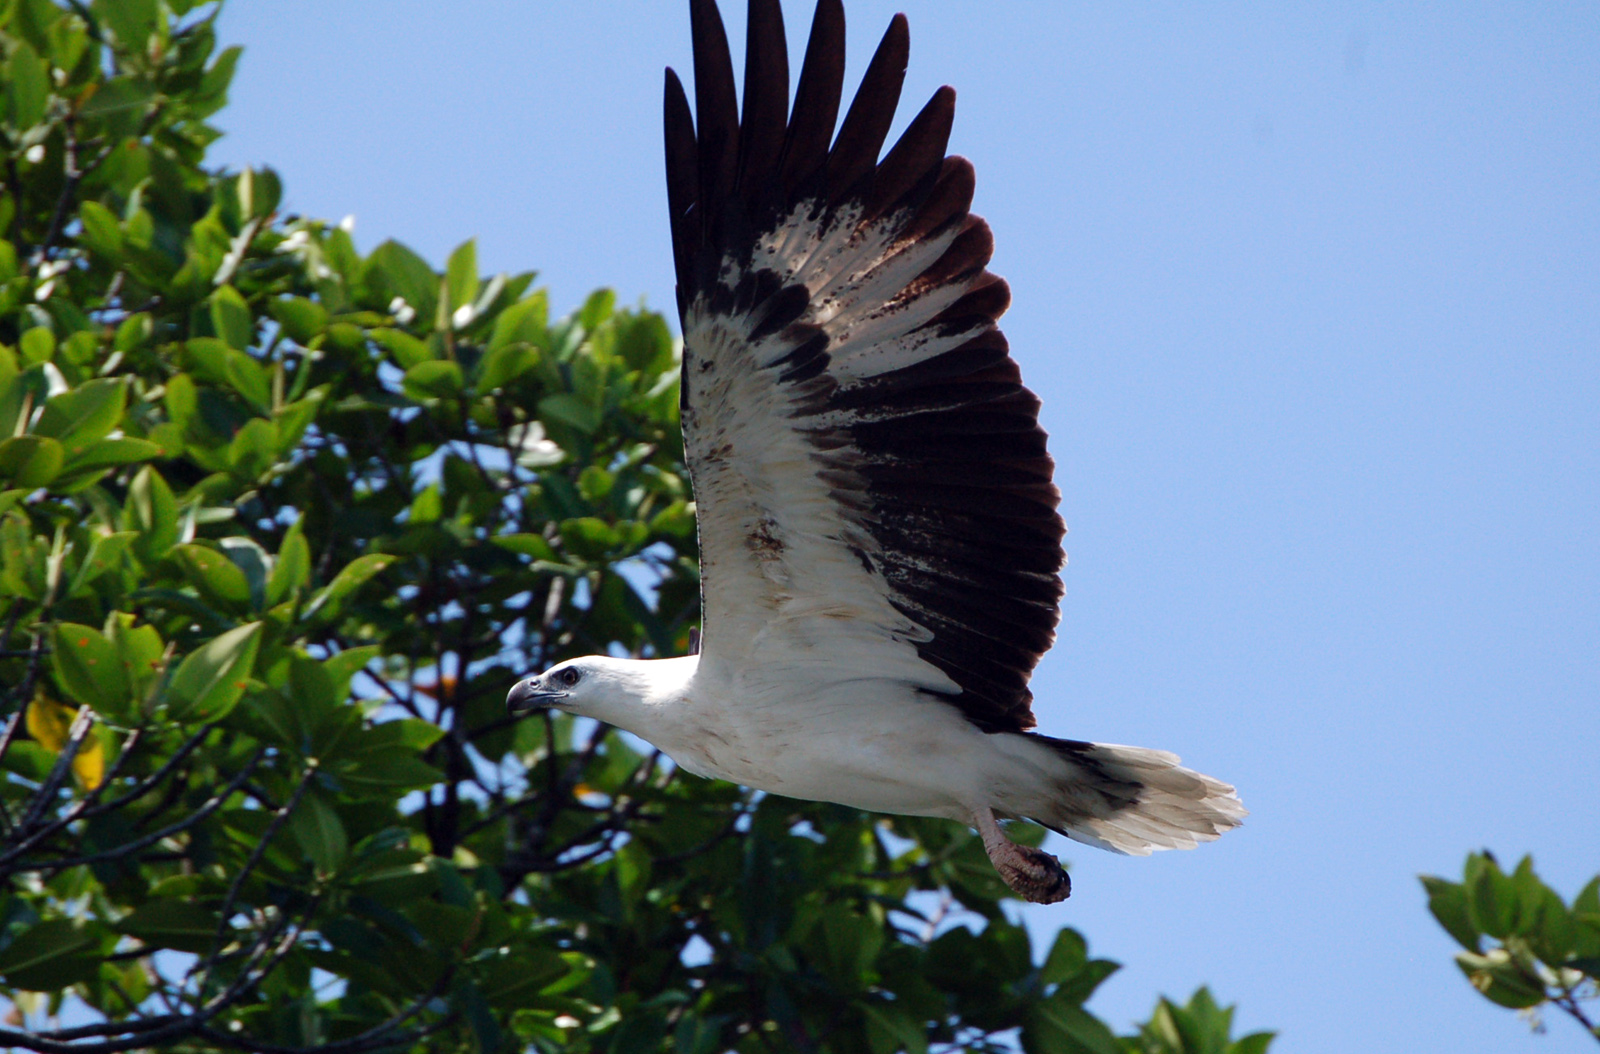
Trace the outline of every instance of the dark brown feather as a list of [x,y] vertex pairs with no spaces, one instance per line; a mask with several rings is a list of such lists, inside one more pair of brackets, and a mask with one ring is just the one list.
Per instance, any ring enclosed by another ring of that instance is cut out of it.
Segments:
[[907,20],[903,14],[895,14],[871,61],[828,156],[828,179],[834,203],[863,191],[862,181],[874,171],[881,148],[893,121],[905,75],[909,51],[909,34]]
[[698,191],[698,148],[693,120],[681,81],[672,69],[668,68],[665,75],[664,121],[668,204],[676,272],[680,281],[679,297],[681,314],[686,287],[681,284],[691,268],[693,256],[700,243],[699,221],[695,208]]
[[812,177],[825,162],[837,117],[843,85],[845,24],[841,0],[818,0],[789,123],[781,167],[781,178],[785,188],[793,188]]
[[695,60],[695,107],[699,149],[699,176],[698,201],[701,206],[701,222],[709,227],[712,241],[735,183],[738,158],[739,129],[734,76],[725,30],[715,0],[691,0],[691,23]]
[[772,191],[786,135],[789,87],[787,49],[782,12],[778,0],[749,0],[743,108],[740,132],[739,188],[748,209],[754,212]]
[[939,89],[914,119],[876,170],[872,189],[866,200],[865,219],[871,219],[894,207],[919,190],[925,194],[937,177],[946,149],[954,118],[955,90],[945,85]]

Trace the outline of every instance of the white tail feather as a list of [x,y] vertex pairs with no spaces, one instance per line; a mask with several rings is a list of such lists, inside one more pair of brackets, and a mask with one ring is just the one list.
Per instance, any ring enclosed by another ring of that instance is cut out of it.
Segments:
[[[1143,856],[1157,850],[1192,848],[1240,825],[1247,812],[1232,786],[1179,765],[1179,758],[1170,752],[1122,745],[1094,744],[1085,759],[1117,783],[1133,783],[1141,788],[1133,805],[1092,809],[1088,816],[1070,807],[1061,815],[1037,818],[1076,840],[1118,853]],[[1071,806],[1082,806],[1083,796],[1074,794]],[[1086,767],[1081,774],[1093,783],[1093,774]]]

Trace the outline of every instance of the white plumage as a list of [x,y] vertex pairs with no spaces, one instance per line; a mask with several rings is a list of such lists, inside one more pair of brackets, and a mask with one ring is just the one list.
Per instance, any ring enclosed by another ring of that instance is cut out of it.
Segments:
[[995,320],[1009,302],[1005,284],[985,270],[993,242],[983,221],[969,214],[972,166],[944,155],[955,94],[942,88],[883,160],[877,157],[896,105],[908,46],[904,17],[894,19],[835,138],[843,55],[843,15],[837,0],[820,2],[791,114],[781,16],[776,0],[751,0],[743,122],[738,117],[726,40],[712,0],[693,0],[698,121],[670,69],[667,98],[668,187],[684,340],[682,399],[685,445],[698,508],[704,626],[700,655],[670,659],[578,658],[517,684],[507,701],[514,713],[548,704],[614,724],[653,742],[688,771],[790,796],[894,813],[952,818],[976,826],[1003,878],[1029,900],[1061,900],[1071,887],[1055,858],[1004,839],[996,819],[1026,816],[1087,844],[1138,855],[1213,839],[1245,815],[1232,787],[1188,770],[1163,751],[1061,740],[1034,733],[1027,681],[1058,620],[1061,523],[1035,397],[1024,388]]

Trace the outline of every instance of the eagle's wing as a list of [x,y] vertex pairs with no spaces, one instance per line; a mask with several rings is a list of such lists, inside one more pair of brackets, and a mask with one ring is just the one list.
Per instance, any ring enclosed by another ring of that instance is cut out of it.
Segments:
[[751,0],[742,122],[725,32],[713,0],[693,0],[696,114],[674,72],[667,70],[665,120],[668,189],[684,346],[681,417],[698,510],[704,605],[703,663],[732,669],[801,664],[816,678],[895,677],[941,695],[984,731],[1020,731],[1033,725],[1028,677],[1055,634],[1063,528],[1036,397],[1025,388],[995,320],[1009,304],[1007,284],[984,269],[993,250],[989,226],[969,213],[974,169],[964,158],[944,156],[955,103],[953,89],[940,88],[881,162],[877,159],[898,101],[909,49],[906,21],[895,16],[830,147],[844,73],[844,24],[839,0],[821,0],[790,116],[785,36],[777,0]]

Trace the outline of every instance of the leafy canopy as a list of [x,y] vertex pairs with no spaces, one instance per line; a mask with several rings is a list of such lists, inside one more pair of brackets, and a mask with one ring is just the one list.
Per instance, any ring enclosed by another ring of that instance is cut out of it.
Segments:
[[1468,855],[1461,883],[1430,875],[1421,877],[1432,915],[1463,950],[1454,958],[1472,986],[1492,1003],[1528,1013],[1540,1028],[1539,1011],[1548,1006],[1563,1011],[1599,1041],[1600,1028],[1586,1004],[1600,997],[1600,875],[1589,881],[1569,905],[1534,873],[1531,857],[1525,856],[1509,875],[1490,852],[1485,851]]

